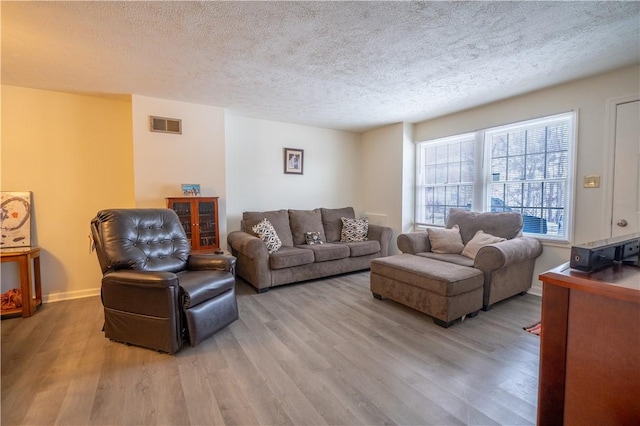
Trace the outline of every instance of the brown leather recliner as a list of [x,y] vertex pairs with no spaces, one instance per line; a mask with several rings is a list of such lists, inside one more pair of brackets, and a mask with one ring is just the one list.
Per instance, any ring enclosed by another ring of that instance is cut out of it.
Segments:
[[178,351],[186,338],[193,347],[239,318],[235,290],[235,257],[211,254],[190,254],[190,245],[176,213],[170,209],[110,209],[100,211],[90,223],[97,255],[103,274],[101,292],[105,318],[104,330],[106,337],[116,341],[171,353]]

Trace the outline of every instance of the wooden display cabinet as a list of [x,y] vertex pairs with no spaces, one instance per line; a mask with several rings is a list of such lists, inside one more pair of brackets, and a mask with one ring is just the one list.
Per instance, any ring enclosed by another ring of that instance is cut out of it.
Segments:
[[209,252],[217,250],[220,246],[218,226],[218,197],[167,197],[167,207],[175,211],[177,214],[190,242],[192,252]]

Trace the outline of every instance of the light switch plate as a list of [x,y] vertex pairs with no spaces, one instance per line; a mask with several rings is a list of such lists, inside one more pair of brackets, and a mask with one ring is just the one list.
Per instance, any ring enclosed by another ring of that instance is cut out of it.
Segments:
[[584,185],[583,183],[584,188],[599,188],[600,186],[600,175],[589,175],[584,177]]

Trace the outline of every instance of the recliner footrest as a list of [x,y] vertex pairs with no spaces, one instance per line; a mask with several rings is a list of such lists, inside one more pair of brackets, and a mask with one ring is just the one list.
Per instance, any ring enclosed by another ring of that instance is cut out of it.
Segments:
[[235,288],[231,287],[226,293],[185,310],[185,316],[188,327],[189,341],[190,345],[195,347],[196,345],[214,334],[221,329],[238,319],[238,314],[237,303],[235,293]]

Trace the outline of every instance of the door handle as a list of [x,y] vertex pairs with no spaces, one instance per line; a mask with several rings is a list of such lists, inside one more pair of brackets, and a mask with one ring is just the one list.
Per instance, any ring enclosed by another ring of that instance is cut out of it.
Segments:
[[617,225],[621,227],[626,227],[628,224],[627,220],[623,219],[619,219],[617,222]]

